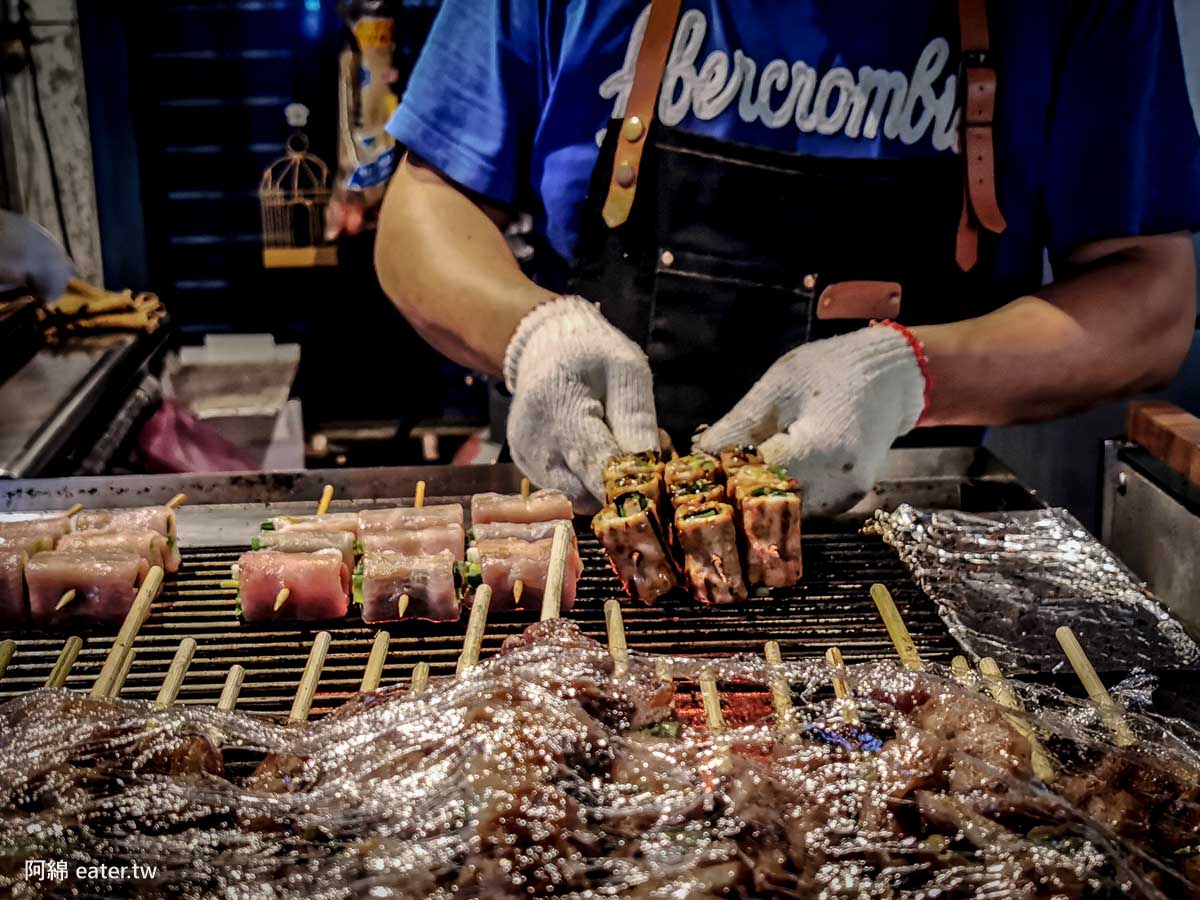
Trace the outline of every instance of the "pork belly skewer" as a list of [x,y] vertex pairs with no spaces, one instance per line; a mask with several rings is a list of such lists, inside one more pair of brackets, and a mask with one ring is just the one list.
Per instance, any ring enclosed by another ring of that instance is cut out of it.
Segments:
[[477,664],[485,630],[492,591],[488,585],[483,584],[476,589],[462,651],[456,665],[455,678],[461,678],[471,668]]
[[609,599],[604,603],[604,608],[608,646],[610,654],[614,661],[614,677],[620,677],[628,672],[628,649],[622,614],[619,602],[615,599]]
[[363,693],[372,693],[378,689],[382,676],[383,669],[386,662],[390,640],[388,631],[380,630],[376,634],[360,686],[359,691]]
[[[328,549],[309,553],[284,553],[276,551],[252,551],[242,554],[235,568],[236,578],[221,585],[238,587],[242,617],[247,621],[268,621],[281,619],[315,621],[344,617],[350,605],[351,575],[339,551]],[[289,613],[280,617],[279,612],[288,599],[292,601]]]
[[[792,699],[790,684],[784,676],[770,673],[768,682],[779,728],[786,737],[791,738],[795,734],[796,715]],[[778,642],[771,640],[764,644],[764,655],[769,669],[782,665],[781,651]]]
[[[113,532],[150,530],[162,535],[166,543],[165,572],[172,573],[177,571],[181,562],[177,533],[176,506],[165,505],[107,511],[85,511],[78,514],[75,519],[76,532],[96,531],[101,532]],[[177,495],[172,502],[185,495]]]
[[89,694],[94,699],[104,699],[109,697],[127,656],[132,650],[133,641],[149,616],[152,602],[161,585],[164,573],[160,567],[152,567],[143,581]]
[[572,503],[560,490],[543,489],[534,492],[527,497],[494,493],[482,493],[474,495],[471,502],[472,526],[497,522],[530,523],[555,519],[572,519],[574,514]]
[[845,664],[839,648],[835,646],[828,648],[825,657],[827,663],[833,671],[832,682],[836,698],[839,702],[842,719],[848,725],[857,727],[860,723],[858,712],[848,680]]
[[877,583],[871,586],[870,593],[900,659],[905,668],[915,671],[923,670],[924,666],[913,641],[890,593],[884,585]]
[[31,555],[37,552],[55,549],[60,539],[71,531],[71,522],[66,515],[13,520],[0,520],[0,543],[7,549],[20,549]]
[[1006,683],[1002,673],[995,661],[988,656],[979,660],[979,669],[989,693],[995,702],[1005,709],[1014,711],[1004,716],[1016,730],[1028,741],[1031,751],[1031,766],[1034,774],[1044,782],[1049,783],[1055,778],[1055,770],[1052,761],[1035,732],[1023,714],[1024,710],[1019,700]]
[[771,587],[793,586],[802,576],[801,522],[802,502],[795,482],[782,469],[748,464],[731,476],[728,488],[730,503],[734,506],[742,530],[744,554],[748,580],[753,584],[761,584]]
[[1128,747],[1135,743],[1135,736],[1124,719],[1118,706],[1104,685],[1072,630],[1067,626],[1060,626],[1056,631],[1056,637],[1077,676],[1086,689],[1089,699],[1098,709],[1105,724],[1112,733],[1118,747]]
[[608,504],[592,520],[592,530],[608,555],[611,564],[627,593],[632,597],[648,605],[653,604],[656,599],[679,585],[678,577],[659,521],[639,499],[643,495],[631,494],[621,498],[620,504]]
[[183,681],[191,664],[196,647],[196,641],[190,637],[185,637],[181,642],[170,665],[154,702],[154,707],[161,710],[170,707],[176,700]]
[[54,689],[63,688],[82,647],[84,641],[78,636],[71,636],[65,643],[44,685],[48,689]]
[[216,708],[222,712],[232,712],[236,706],[244,680],[245,668],[239,664],[233,664],[229,670]]
[[363,622],[372,624],[409,618],[419,618],[434,621],[458,621],[461,609],[455,583],[455,558],[447,549],[429,556],[409,556],[391,551],[365,553],[359,569],[355,574],[355,601],[360,603]]
[[742,574],[732,507],[725,503],[711,502],[679,508],[675,514],[675,530],[682,551],[684,574],[694,597],[702,603],[721,605],[744,601],[748,595]]
[[419,695],[424,692],[428,684],[430,671],[428,663],[421,661],[414,665],[410,679],[410,692],[414,695]]

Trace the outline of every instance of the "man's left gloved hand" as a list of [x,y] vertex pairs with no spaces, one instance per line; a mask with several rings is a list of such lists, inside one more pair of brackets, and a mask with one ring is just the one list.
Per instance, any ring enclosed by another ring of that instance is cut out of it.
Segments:
[[805,514],[828,515],[850,508],[874,486],[893,440],[914,428],[925,407],[926,377],[919,362],[915,342],[905,330],[885,324],[799,346],[781,357],[724,417],[694,438],[696,448],[715,454],[724,448],[745,444],[758,444],[767,464],[784,466],[802,487]]

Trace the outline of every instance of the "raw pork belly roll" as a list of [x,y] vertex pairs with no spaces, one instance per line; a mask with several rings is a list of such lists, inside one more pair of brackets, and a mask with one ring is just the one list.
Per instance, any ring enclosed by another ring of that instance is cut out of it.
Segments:
[[574,514],[571,502],[562,492],[554,489],[546,489],[533,492],[527,499],[519,495],[506,495],[495,493],[485,493],[473,495],[471,504],[472,526],[497,522],[530,523],[558,519],[572,519]]
[[534,541],[553,539],[558,524],[566,524],[570,532],[572,543],[578,545],[572,521],[568,519],[551,520],[531,523],[517,523],[501,522],[480,524],[473,526],[471,533],[474,541],[502,538],[509,538],[524,541]]
[[406,556],[433,556],[447,550],[458,562],[464,559],[465,533],[461,524],[431,521],[427,526],[419,529],[404,529],[384,531],[366,531],[361,535],[362,550],[366,553],[389,551]]
[[23,549],[31,555],[36,552],[55,549],[59,540],[71,530],[70,521],[66,516],[57,516],[29,519],[7,520],[0,521],[0,537],[6,549],[18,548]]
[[747,575],[751,583],[777,587],[794,585],[802,576],[801,531],[802,501],[795,481],[789,478],[784,469],[760,465],[747,465],[730,480],[731,497],[736,505],[743,534]]
[[747,589],[743,580],[732,507],[725,503],[712,502],[683,507],[676,511],[675,522],[676,531],[684,559],[684,572],[694,596],[703,603],[726,604],[743,601],[747,598]]
[[[520,607],[540,607],[547,583],[548,569],[552,551],[553,538],[530,542],[507,538],[494,538],[476,542],[474,549],[478,550],[481,581],[493,588],[489,611],[501,611],[514,609],[518,607],[513,595],[513,587],[516,581],[521,580],[524,586],[520,601]],[[569,549],[565,565],[560,609],[565,612],[571,609],[575,599],[577,583],[584,569],[577,549],[573,544]]]
[[140,556],[151,566],[161,566],[166,572],[171,557],[165,537],[158,532],[147,528],[132,528],[117,530],[85,530],[65,535],[59,543],[59,549],[65,551],[90,552],[94,550],[130,553]]
[[[246,552],[240,557],[238,565],[239,593],[243,618],[250,621],[290,620],[313,621],[337,618],[345,615],[350,604],[351,574],[340,552],[326,549],[310,553],[288,553],[270,550]],[[278,612],[273,609],[277,596],[284,587],[289,589],[289,598]]]
[[[131,607],[141,584],[149,569],[147,561],[136,554],[111,551],[90,550],[86,552],[42,552],[31,558],[25,568],[26,581],[28,586],[31,618],[35,624],[45,625],[68,624],[78,622],[120,623]],[[68,590],[76,590],[76,597],[62,610],[54,609]]]
[[0,621],[11,622],[24,622],[29,618],[25,595],[24,571],[29,557],[23,550],[7,550],[0,550]]
[[279,532],[268,530],[259,533],[251,542],[252,550],[272,550],[288,553],[309,553],[327,549],[335,550],[342,554],[343,560],[349,569],[353,569],[355,562],[356,539],[354,533],[343,531],[320,532],[316,531],[285,531]]
[[698,451],[667,462],[665,468],[665,481],[668,487],[687,483],[700,482],[718,483],[723,480],[724,473],[719,459],[709,454]]
[[762,465],[763,459],[754,445],[744,445],[727,449],[720,451],[720,462],[727,479],[732,479],[738,470],[747,465]]
[[165,505],[107,511],[82,511],[75,517],[76,531],[94,530],[117,531],[144,529],[155,531],[166,539],[167,549],[164,568],[166,572],[177,572],[181,561],[177,538],[177,526],[175,510]]
[[464,512],[461,504],[443,504],[419,507],[401,507],[381,509],[363,510],[358,513],[360,534],[381,531],[424,529],[442,524],[455,524],[461,527],[464,525]]
[[262,530],[273,530],[279,532],[346,532],[358,536],[359,520],[358,514],[351,512],[317,515],[275,516],[262,525]]
[[[455,580],[455,557],[447,550],[434,555],[410,556],[390,551],[368,552],[363,557],[361,574],[355,577],[361,580],[362,618],[367,624],[416,618],[434,621],[457,621],[461,615]],[[410,599],[403,617],[398,614],[399,598],[406,593]]]
[[613,568],[629,594],[648,605],[678,585],[678,580],[657,519],[649,511],[648,506],[643,506],[626,496],[620,508],[611,504],[603,508],[592,520],[592,528],[608,555]]

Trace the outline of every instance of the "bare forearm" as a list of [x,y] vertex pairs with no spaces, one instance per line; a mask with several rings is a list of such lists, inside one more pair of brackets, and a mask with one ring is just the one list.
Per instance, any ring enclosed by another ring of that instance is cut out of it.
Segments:
[[382,207],[375,249],[376,272],[386,293],[427,341],[443,354],[464,365],[493,374],[499,373],[509,338],[525,312],[554,295],[533,283],[521,272],[498,225],[499,213],[490,213],[432,169],[405,158],[393,178]]
[[1160,385],[1172,378],[1189,349],[1195,320],[1195,266],[1190,236],[1181,234],[1098,242],[1080,250],[1072,259],[1073,272],[1033,296],[1022,297],[985,316],[952,324],[915,328],[914,333],[925,345],[934,386],[929,409],[921,425],[993,425],[1049,418]]

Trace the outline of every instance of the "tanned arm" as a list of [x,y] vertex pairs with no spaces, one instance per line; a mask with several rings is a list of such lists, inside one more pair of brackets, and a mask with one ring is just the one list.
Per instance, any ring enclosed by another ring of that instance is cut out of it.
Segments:
[[933,384],[930,407],[920,425],[996,425],[1056,417],[1112,399],[1161,386],[1174,376],[1189,351],[1195,323],[1196,269],[1191,235],[1175,234],[1106,240],[1086,244],[1071,254],[1064,276],[1035,295],[1022,297],[987,315],[951,324],[913,328],[914,334],[925,343]]
[[384,290],[417,331],[437,350],[463,365],[489,374],[499,374],[508,341],[525,312],[556,295],[532,283],[521,271],[503,235],[507,217],[503,211],[475,198],[411,155],[405,158],[391,181],[382,207],[375,247],[376,270]]

